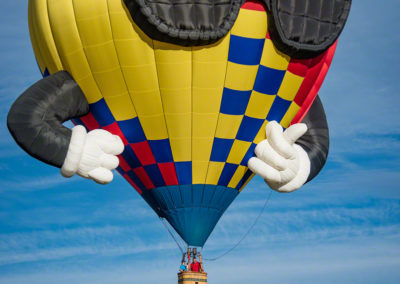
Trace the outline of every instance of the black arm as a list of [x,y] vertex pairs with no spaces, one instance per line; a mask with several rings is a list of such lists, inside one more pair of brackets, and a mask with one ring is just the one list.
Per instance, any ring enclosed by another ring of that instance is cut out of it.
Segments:
[[318,95],[315,100],[310,109],[302,121],[304,123],[308,126],[308,130],[302,137],[297,140],[296,144],[301,145],[303,149],[307,152],[311,162],[311,169],[309,177],[307,181],[311,180],[318,174],[325,164],[328,155],[329,147],[329,132],[325,112],[320,99]]
[[71,130],[63,126],[62,123],[72,118],[86,115],[89,111],[89,106],[87,101],[79,86],[67,72],[62,71],[47,77],[39,81],[26,90],[13,104],[8,114],[7,121],[8,128],[13,137],[19,145],[30,155],[44,162],[57,167],[61,167],[65,159],[71,137]]

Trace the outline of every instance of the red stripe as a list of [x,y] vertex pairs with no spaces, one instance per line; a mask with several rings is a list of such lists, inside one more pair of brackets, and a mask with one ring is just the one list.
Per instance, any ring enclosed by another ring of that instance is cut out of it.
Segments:
[[167,186],[170,185],[178,185],[176,170],[173,162],[169,163],[159,163],[158,165],[164,180]]
[[117,122],[115,122],[107,126],[102,127],[103,129],[108,131],[113,134],[119,136],[123,142],[125,146],[129,143],[128,142],[125,137],[120,128]]
[[142,182],[146,188],[146,189],[150,189],[148,190],[155,188],[155,187],[151,180],[147,174],[143,167],[138,167],[140,168],[133,169],[134,172],[139,178]]
[[312,62],[311,58],[307,60],[291,59],[289,64],[287,70],[293,74],[297,75],[298,76],[305,77],[310,66]]
[[310,91],[308,98],[306,99],[298,112],[295,117],[290,124],[294,124],[302,121],[302,120],[307,113],[312,104],[315,99],[324,80],[326,76],[333,58],[336,48],[337,44],[337,40],[334,45],[333,45],[327,50],[325,55],[326,55],[323,61],[322,67],[315,81],[314,85]]
[[146,165],[155,164],[156,162],[153,154],[150,148],[148,141],[138,143],[130,144],[134,152],[138,158],[142,165]]
[[126,173],[123,177],[131,184],[140,195],[142,195],[142,191],[140,189],[132,180]]
[[91,113],[89,112],[86,116],[80,117],[81,120],[84,124],[89,130],[92,130],[100,128],[100,126],[99,124]]
[[126,172],[130,171],[131,169],[131,168],[125,160],[121,155],[118,156],[119,160],[119,166]]
[[266,9],[263,4],[259,1],[255,0],[249,0],[242,5],[241,9],[255,10],[258,11],[266,11]]

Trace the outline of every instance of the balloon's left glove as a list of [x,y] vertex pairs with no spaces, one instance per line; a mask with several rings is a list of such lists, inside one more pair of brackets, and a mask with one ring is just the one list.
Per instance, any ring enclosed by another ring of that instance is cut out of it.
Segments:
[[72,134],[66,158],[61,169],[61,174],[65,177],[72,177],[75,173],[85,178],[91,179],[100,184],[106,184],[112,181],[113,176],[112,170],[119,166],[119,160],[117,156],[122,153],[124,149],[124,145],[120,137],[102,129],[93,130],[87,133],[85,128],[82,126],[75,126],[72,130]]

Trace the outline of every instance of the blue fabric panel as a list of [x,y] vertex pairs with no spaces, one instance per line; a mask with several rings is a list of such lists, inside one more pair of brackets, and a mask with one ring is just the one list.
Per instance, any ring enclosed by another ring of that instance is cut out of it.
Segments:
[[153,165],[149,165],[143,166],[143,167],[148,175],[155,186],[156,187],[158,187],[165,186],[165,182],[163,178],[160,170],[157,164],[151,164]]
[[278,122],[278,123],[281,121],[288,109],[291,104],[291,102],[283,99],[278,96],[277,95],[270,110],[268,114],[267,119],[268,121],[272,121],[274,120]]
[[128,145],[130,144],[126,145],[124,150],[122,154],[121,155],[124,159],[129,165],[132,169],[142,166],[136,155],[133,151],[130,145]]
[[229,50],[228,61],[240,64],[247,65],[258,65],[260,61],[264,44],[265,39],[260,39],[248,38],[232,35],[231,34],[230,41],[230,46]]
[[262,65],[260,65],[254,86],[254,90],[260,93],[271,95],[273,95],[277,94],[282,82],[284,76],[286,71],[279,70],[266,67]]
[[192,182],[192,163],[190,162],[174,162],[177,174],[178,182],[180,185],[185,184],[191,184]]
[[220,206],[219,202],[224,193],[224,189],[221,189],[220,185],[215,188],[215,192],[214,195],[209,204],[210,207],[213,208],[219,209],[220,207]]
[[174,204],[172,200],[168,190],[167,191],[166,187],[161,187],[159,191],[160,195],[162,195],[163,199],[164,203],[165,201],[166,207],[167,209],[174,208]]
[[136,185],[143,191],[147,191],[146,187],[144,185],[141,181],[133,171],[129,171],[128,173],[127,171],[127,174]]
[[244,116],[237,134],[236,139],[249,142],[253,141],[261,127],[264,121],[263,119],[259,119],[246,116]]
[[200,184],[195,184],[197,185],[192,185],[192,193],[193,207],[199,207],[202,205],[203,193],[204,189],[204,185]]
[[236,187],[237,190],[239,190],[243,184],[245,184],[247,180],[248,180],[252,173],[251,170],[248,169],[244,175],[241,180]]
[[115,169],[117,170],[119,174],[123,175],[121,176],[125,175],[126,172],[119,166]]
[[214,193],[215,195],[216,186],[207,185],[203,185],[203,192],[202,205],[206,207],[210,205],[212,198],[213,200]]
[[48,68],[45,68],[45,69],[42,75],[43,77],[44,78],[50,76],[50,74]]
[[218,182],[218,185],[226,186],[228,185],[238,166],[237,164],[226,163],[222,171],[220,178]]
[[245,113],[251,94],[251,90],[247,91],[243,91],[235,90],[227,88],[224,88],[222,98],[220,112],[225,114],[236,115],[242,115]]
[[146,140],[146,138],[139,120],[137,116],[135,118],[127,120],[122,121],[118,121],[118,124],[122,132],[129,143],[135,143],[142,142]]
[[101,126],[107,126],[115,122],[115,119],[109,109],[104,99],[102,98],[97,102],[89,105],[90,109],[91,112],[96,120],[100,125]]
[[165,139],[161,140],[148,140],[151,149],[157,163],[164,163],[173,162],[173,158],[169,139]]
[[191,207],[193,206],[192,195],[192,185],[180,185],[180,190],[183,201],[183,206],[186,207]]
[[252,143],[245,155],[241,163],[240,164],[240,165],[245,166],[247,166],[248,162],[248,161],[250,158],[255,156],[255,155],[254,151],[257,145],[258,144]]
[[234,141],[234,139],[227,139],[219,138],[215,137],[214,139],[212,151],[210,159],[210,161],[219,162],[225,162],[229,154],[229,153]]
[[174,206],[177,208],[183,207],[183,203],[181,194],[179,186],[167,186],[166,188],[170,193],[170,194],[172,197],[172,201],[174,202]]

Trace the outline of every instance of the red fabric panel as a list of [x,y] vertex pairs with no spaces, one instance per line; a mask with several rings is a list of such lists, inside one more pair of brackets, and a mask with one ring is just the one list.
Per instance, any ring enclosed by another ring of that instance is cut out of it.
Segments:
[[125,146],[129,143],[128,142],[125,137],[120,128],[117,122],[115,122],[107,126],[102,127],[103,129],[108,131],[113,134],[119,136],[123,142]]
[[178,185],[178,182],[176,170],[173,162],[169,163],[159,163],[158,165],[164,180],[166,185],[168,186],[171,185]]
[[143,167],[138,167],[140,168],[132,169],[142,182],[146,188],[146,189],[150,189],[148,190],[155,188],[155,187],[151,180],[147,174]]
[[90,113],[85,116],[79,118],[81,119],[81,120],[84,124],[89,130],[92,130],[100,128],[100,126],[99,124],[91,113]]
[[126,172],[130,171],[131,169],[127,162],[125,160],[121,155],[118,156],[119,160],[119,166]]
[[131,144],[130,144],[134,152],[142,165],[146,165],[155,164],[156,162],[153,154],[149,145],[148,141],[145,141],[137,143]]
[[255,10],[258,11],[266,11],[265,7],[264,6],[260,1],[254,0],[248,0],[250,1],[246,1],[242,6],[241,9]]
[[131,184],[140,195],[142,195],[142,191],[140,189],[132,180],[126,173],[123,177]]

